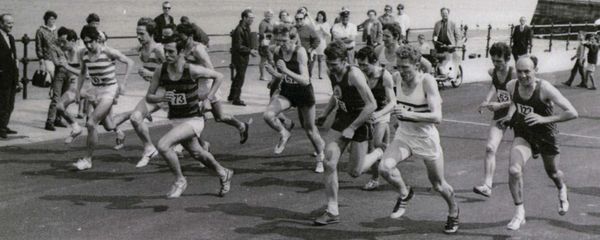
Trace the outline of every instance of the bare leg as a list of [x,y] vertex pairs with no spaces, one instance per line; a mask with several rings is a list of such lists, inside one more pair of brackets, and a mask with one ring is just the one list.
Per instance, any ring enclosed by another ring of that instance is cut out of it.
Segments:
[[340,132],[332,131],[330,139],[335,139],[335,140],[327,144],[325,156],[325,182],[327,201],[327,212],[334,215],[339,215],[338,202],[338,194],[339,186],[337,168],[338,163],[342,153],[343,153],[349,142],[342,137]]

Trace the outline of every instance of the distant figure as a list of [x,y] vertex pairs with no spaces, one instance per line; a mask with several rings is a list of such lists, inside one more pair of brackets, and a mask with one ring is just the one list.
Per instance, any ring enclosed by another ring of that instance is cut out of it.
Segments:
[[512,35],[512,50],[513,56],[516,62],[519,57],[527,54],[529,47],[531,47],[532,43],[533,32],[530,27],[526,23],[527,19],[524,16],[519,19],[520,24],[519,26],[515,26]]
[[267,10],[264,14],[264,19],[260,22],[259,27],[259,53],[260,57],[259,70],[260,75],[259,79],[262,81],[268,80],[264,78],[265,66],[266,61],[267,63],[268,57],[268,48],[271,43],[273,28],[272,18],[274,14],[272,10]]
[[[581,84],[584,88],[586,87],[590,90],[596,90],[595,83],[593,77],[593,75],[596,69],[596,65],[598,64],[598,53],[600,49],[600,45],[598,35],[589,34],[587,38],[590,40],[584,42],[584,46],[589,49],[588,50],[587,63],[585,67],[585,77],[583,83]],[[588,87],[588,80],[591,81],[591,85],[592,86]]]
[[194,33],[193,37],[194,41],[199,42],[203,44],[207,47],[209,47],[209,37],[198,25],[193,22],[191,22],[189,18],[186,16],[182,16],[180,19],[181,24],[189,24],[193,27]]
[[281,24],[286,22],[286,19],[289,17],[289,13],[285,10],[281,10],[279,13],[279,21],[273,25],[276,25]]
[[163,13],[157,16],[154,20],[157,26],[156,29],[156,33],[154,36],[155,41],[159,42],[162,38],[162,30],[166,25],[171,24],[175,24],[174,19],[169,13],[172,7],[169,1],[165,1],[164,3],[163,1],[162,7]]
[[426,42],[425,36],[424,34],[420,34],[419,33],[417,41],[418,40],[416,47],[420,52],[422,56],[423,57],[430,61],[432,60],[431,57],[431,52],[432,48],[429,43]]
[[347,8],[343,7],[339,15],[340,22],[333,25],[331,32],[332,32],[332,36],[333,40],[340,40],[345,43],[347,50],[348,63],[353,64],[354,62],[354,49],[356,44],[355,41],[357,34],[357,28],[354,24],[349,22],[350,12]]
[[404,8],[405,8],[403,4],[398,4],[397,7],[398,14],[395,19],[395,23],[396,21],[400,26],[402,30],[402,33],[405,37],[407,34],[408,30],[410,27],[410,17],[404,12]]
[[0,72],[3,72],[0,75],[0,138],[7,138],[7,134],[16,134],[17,132],[9,128],[8,125],[11,114],[14,108],[14,102],[16,93],[22,89],[22,85],[18,80],[18,73],[16,47],[14,38],[10,33],[15,23],[11,14],[6,13],[0,15]]
[[377,14],[375,10],[371,9],[367,13],[368,18],[362,23],[357,28],[363,30],[362,38],[363,42],[365,42],[367,46],[371,46],[374,47],[382,43],[382,26],[381,22],[377,18]]
[[585,38],[585,34],[583,31],[579,31],[578,38],[579,44],[577,48],[576,53],[571,59],[571,60],[575,60],[575,63],[571,71],[571,75],[567,81],[562,83],[562,84],[570,87],[573,82],[575,77],[577,73],[579,73],[581,78],[581,83],[577,86],[580,87],[585,87],[585,85],[583,85],[585,76],[584,73],[584,66],[586,58],[585,55],[586,50],[584,44],[583,46],[583,42]]
[[232,82],[228,99],[233,105],[246,106],[246,105],[241,99],[241,94],[250,55],[254,57],[258,54],[257,50],[251,48],[251,33],[250,29],[255,17],[251,9],[245,9],[241,15],[241,19],[232,34],[232,63],[235,68],[235,76]]
[[305,18],[308,16],[301,12],[297,13],[295,17],[296,23],[295,27],[296,27],[298,35],[298,39],[300,40],[300,44],[305,50],[307,54],[308,58],[308,68],[309,78],[313,77],[312,76],[312,68],[314,60],[314,51],[320,44],[320,38],[315,30],[308,22]]
[[313,61],[313,65],[316,62],[318,65],[318,73],[319,79],[322,79],[322,64],[324,61],[324,51],[327,45],[327,41],[331,38],[331,27],[327,20],[326,13],[322,10],[317,13],[315,28],[320,39],[320,43],[316,50],[315,48],[316,57],[316,61]]
[[174,24],[168,24],[164,26],[161,31],[161,37],[159,42],[161,42],[165,39],[169,38],[174,35],[176,27],[176,25]]
[[381,23],[382,25],[391,24],[395,22],[395,19],[393,15],[392,16],[393,10],[393,9],[391,5],[386,5],[384,9],[384,14],[379,17],[378,19]]
[[462,35],[460,30],[454,22],[449,20],[450,9],[443,7],[445,8],[441,8],[440,12],[442,19],[435,23],[434,27],[432,40],[436,51],[440,53],[445,52],[455,52],[455,49],[448,47],[451,46],[460,46],[462,39]]

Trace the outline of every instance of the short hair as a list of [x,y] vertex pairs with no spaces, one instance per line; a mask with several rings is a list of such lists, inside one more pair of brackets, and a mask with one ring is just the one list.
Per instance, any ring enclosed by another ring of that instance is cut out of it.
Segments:
[[156,24],[153,19],[147,17],[143,17],[139,19],[137,23],[137,26],[144,26],[151,37],[152,36],[153,36],[156,30]]
[[425,39],[425,35],[423,34],[418,34],[418,38],[420,38]]
[[289,15],[289,12],[286,10],[281,10],[279,13],[278,17],[281,18],[284,13],[288,15]]
[[288,33],[290,37],[290,39],[296,39],[297,35],[297,30],[292,24],[284,23],[285,24],[281,24],[274,26],[273,31],[272,30],[273,35],[285,34]]
[[48,11],[47,10],[43,16],[44,23],[48,23],[46,22],[52,17],[56,19],[58,18],[57,14],[53,11],[49,10]]
[[399,9],[403,10],[405,6],[401,3],[397,5],[397,9]]
[[378,15],[377,14],[376,10],[372,9],[371,9],[367,11],[367,15],[370,15],[368,14],[373,13],[374,15]]
[[320,14],[321,15],[323,16],[323,22],[327,22],[327,19],[326,12],[322,10],[320,10],[319,12],[318,10],[317,16],[316,14],[317,18],[315,18],[315,22]]
[[178,53],[182,51],[185,47],[185,43],[182,43],[181,40],[178,35],[174,34],[170,36],[164,36],[160,41],[161,44],[164,45],[175,43],[176,45],[176,49]]
[[339,60],[347,59],[347,49],[345,43],[340,40],[336,40],[331,42],[330,42],[324,51],[324,55],[325,54],[327,59],[330,60],[341,59]]
[[175,31],[178,33],[183,34],[187,36],[193,36],[194,34],[194,29],[192,25],[188,23],[182,23],[178,25],[177,24]]
[[69,29],[63,26],[61,26],[57,31],[57,36],[67,35],[67,34],[69,30]]
[[421,54],[419,50],[413,46],[411,45],[401,45],[396,51],[396,56],[398,60],[403,59],[407,59],[411,62],[409,63],[415,64],[419,63],[421,58]]
[[399,24],[395,23],[391,23],[383,25],[382,31],[383,31],[387,30],[391,32],[395,40],[396,39],[400,39],[402,36],[402,30]]
[[68,37],[66,39],[69,41],[75,41],[78,39],[77,35],[75,31],[71,29],[69,29],[63,26],[64,27],[60,27],[57,31],[57,34],[59,37],[65,35]]
[[529,57],[533,63],[534,64],[534,68],[537,68],[538,64],[538,58],[534,55],[529,55]]
[[443,10],[447,10],[448,13],[450,13],[450,9],[446,7],[442,7],[440,10],[440,12],[445,11]]
[[274,12],[270,9],[266,10],[264,13],[264,17],[266,17],[270,15],[274,15]]
[[242,11],[241,16],[242,20],[244,18],[246,18],[250,15],[249,14],[253,13],[251,9],[244,9],[246,10]]
[[183,16],[180,18],[180,22],[183,23],[190,23],[190,21],[189,17],[185,16]]
[[512,51],[509,45],[503,42],[495,42],[491,47],[489,51],[490,55],[493,56],[502,57],[505,61],[509,61],[511,57]]
[[12,14],[8,13],[2,13],[4,14],[0,14],[0,23],[4,23],[4,18],[7,16],[11,16],[12,18]]
[[378,59],[373,47],[369,46],[365,46],[356,53],[355,58],[358,60],[362,60],[366,59],[370,64],[374,64],[376,63]]
[[86,21],[89,25],[92,22],[100,22],[100,16],[95,13],[91,13],[86,17]]
[[168,1],[164,1],[162,4],[163,6],[171,3]]
[[85,25],[82,29],[80,36],[81,39],[89,38],[93,41],[101,40],[100,39],[100,34],[96,27]]
[[393,10],[392,6],[388,4],[386,6],[385,4],[384,10]]

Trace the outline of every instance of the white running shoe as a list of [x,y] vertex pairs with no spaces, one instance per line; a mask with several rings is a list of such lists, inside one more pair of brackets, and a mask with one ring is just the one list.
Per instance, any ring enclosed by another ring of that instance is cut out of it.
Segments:
[[116,138],[116,145],[112,148],[115,150],[119,150],[123,148],[124,147],[125,135],[123,131],[119,130],[117,130],[116,133],[117,137]]
[[515,215],[507,225],[507,229],[512,230],[517,230],[521,227],[520,226],[525,224],[526,222],[525,218],[526,217],[522,216]]
[[485,197],[491,197],[492,193],[492,189],[486,184],[483,185],[479,186],[477,186],[473,187],[473,192],[477,194],[479,194]]
[[563,216],[564,215],[568,212],[569,208],[569,204],[566,185],[563,185],[563,189],[562,187],[559,191],[558,197],[559,199],[559,206],[558,211],[559,215]]
[[277,154],[281,154],[284,150],[288,141],[291,136],[291,133],[286,130],[281,135],[279,143],[275,146],[274,153]]
[[414,194],[413,188],[409,187],[409,191],[408,195],[403,198],[401,197],[398,198],[396,204],[393,209],[392,213],[389,218],[395,219],[399,218],[404,215],[405,212],[409,201],[410,201]]
[[220,181],[221,187],[218,194],[220,197],[224,197],[230,190],[231,186],[231,182],[234,171],[229,169],[225,169],[226,172],[224,176],[220,176]]
[[82,129],[78,124],[74,125],[69,137],[68,136],[65,140],[65,144],[69,144],[73,142],[76,137],[82,134],[83,130]]
[[157,155],[158,155],[158,152],[156,148],[155,147],[151,147],[153,148],[149,151],[145,151],[142,158],[138,162],[136,165],[136,168],[139,168],[147,166],[150,160]]
[[371,191],[377,189],[379,186],[379,182],[378,180],[370,179],[362,188],[362,190],[369,191]]
[[323,173],[324,171],[324,153],[320,153],[322,154],[316,154],[316,167],[314,171],[317,173]]
[[78,170],[83,171],[81,170],[86,170],[92,168],[92,163],[91,159],[87,158],[84,158],[80,159],[76,162],[71,165],[76,168]]
[[182,180],[178,180],[172,185],[171,189],[167,194],[167,198],[171,199],[174,198],[179,198],[184,191],[186,190],[187,186],[187,181],[184,177]]

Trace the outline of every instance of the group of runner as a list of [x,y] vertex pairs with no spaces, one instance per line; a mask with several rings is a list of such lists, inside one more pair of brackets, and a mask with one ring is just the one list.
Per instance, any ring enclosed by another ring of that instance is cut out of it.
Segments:
[[[332,88],[332,97],[321,115],[316,115],[316,103],[308,67],[310,53],[300,45],[297,30],[290,22],[274,26],[273,39],[267,51],[266,71],[272,76],[270,102],[264,113],[264,121],[281,136],[273,152],[278,155],[283,152],[290,137],[294,122],[283,116],[283,112],[293,107],[297,108],[300,122],[315,150],[315,172],[325,174],[326,211],[314,220],[315,225],[326,225],[339,222],[337,166],[344,151],[350,149],[350,175],[356,178],[367,171],[373,176],[362,188],[371,191],[380,185],[380,177],[390,183],[398,194],[390,218],[398,218],[404,215],[414,192],[402,177],[398,164],[411,156],[423,158],[433,190],[438,191],[448,205],[448,214],[444,232],[455,233],[459,227],[459,210],[452,187],[444,178],[444,158],[437,126],[442,120],[442,102],[437,83],[417,48],[399,43],[400,29],[392,25],[383,25],[383,45],[376,48],[368,46],[351,55],[344,41],[331,41],[324,51]],[[176,27],[176,33],[157,43],[153,40],[155,24],[151,18],[140,18],[135,31],[141,46],[139,50],[143,65],[138,72],[142,78],[150,82],[147,93],[132,111],[112,116],[112,109],[125,86],[134,62],[119,51],[105,45],[101,32],[95,27],[86,25],[80,34],[86,48],[77,48],[77,36],[72,29],[59,30],[59,40],[65,54],[64,64],[75,84],[62,97],[58,109],[72,128],[68,143],[82,133],[82,129],[66,109],[68,105],[81,99],[87,99],[91,106],[86,119],[87,137],[87,155],[72,165],[79,170],[92,168],[92,155],[98,140],[97,127],[101,122],[107,130],[118,132],[119,146],[124,138],[116,126],[130,119],[145,148],[137,167],[146,166],[151,159],[159,154],[167,161],[176,178],[166,197],[177,198],[186,190],[187,182],[181,170],[176,146],[180,144],[195,159],[218,174],[221,186],[218,192],[221,197],[229,192],[234,171],[219,164],[209,150],[209,143],[201,137],[205,124],[204,114],[208,105],[215,119],[239,129],[242,144],[247,142],[250,122],[242,122],[224,113],[218,92],[224,76],[213,68],[206,46],[193,40],[193,29],[184,23]],[[523,199],[523,168],[528,159],[541,154],[546,171],[558,189],[559,214],[564,215],[570,209],[563,174],[558,168],[559,154],[556,123],[577,118],[577,112],[570,103],[554,86],[535,76],[537,59],[530,56],[521,57],[514,66],[509,66],[511,50],[506,43],[495,43],[490,50],[494,67],[488,71],[493,80],[489,92],[480,107],[494,112],[486,153],[484,182],[473,189],[475,193],[490,197],[492,193],[496,151],[506,129],[512,127],[515,133],[510,155],[509,184],[516,208],[514,216],[506,227],[515,231],[525,222]],[[144,120],[160,109],[167,111],[172,129],[154,142]],[[322,125],[332,114],[336,114],[325,142],[316,126]],[[115,61],[125,63],[126,74],[121,81],[116,80]],[[554,104],[563,110],[559,113],[553,113]],[[85,81],[89,81],[92,85],[82,90]]]

